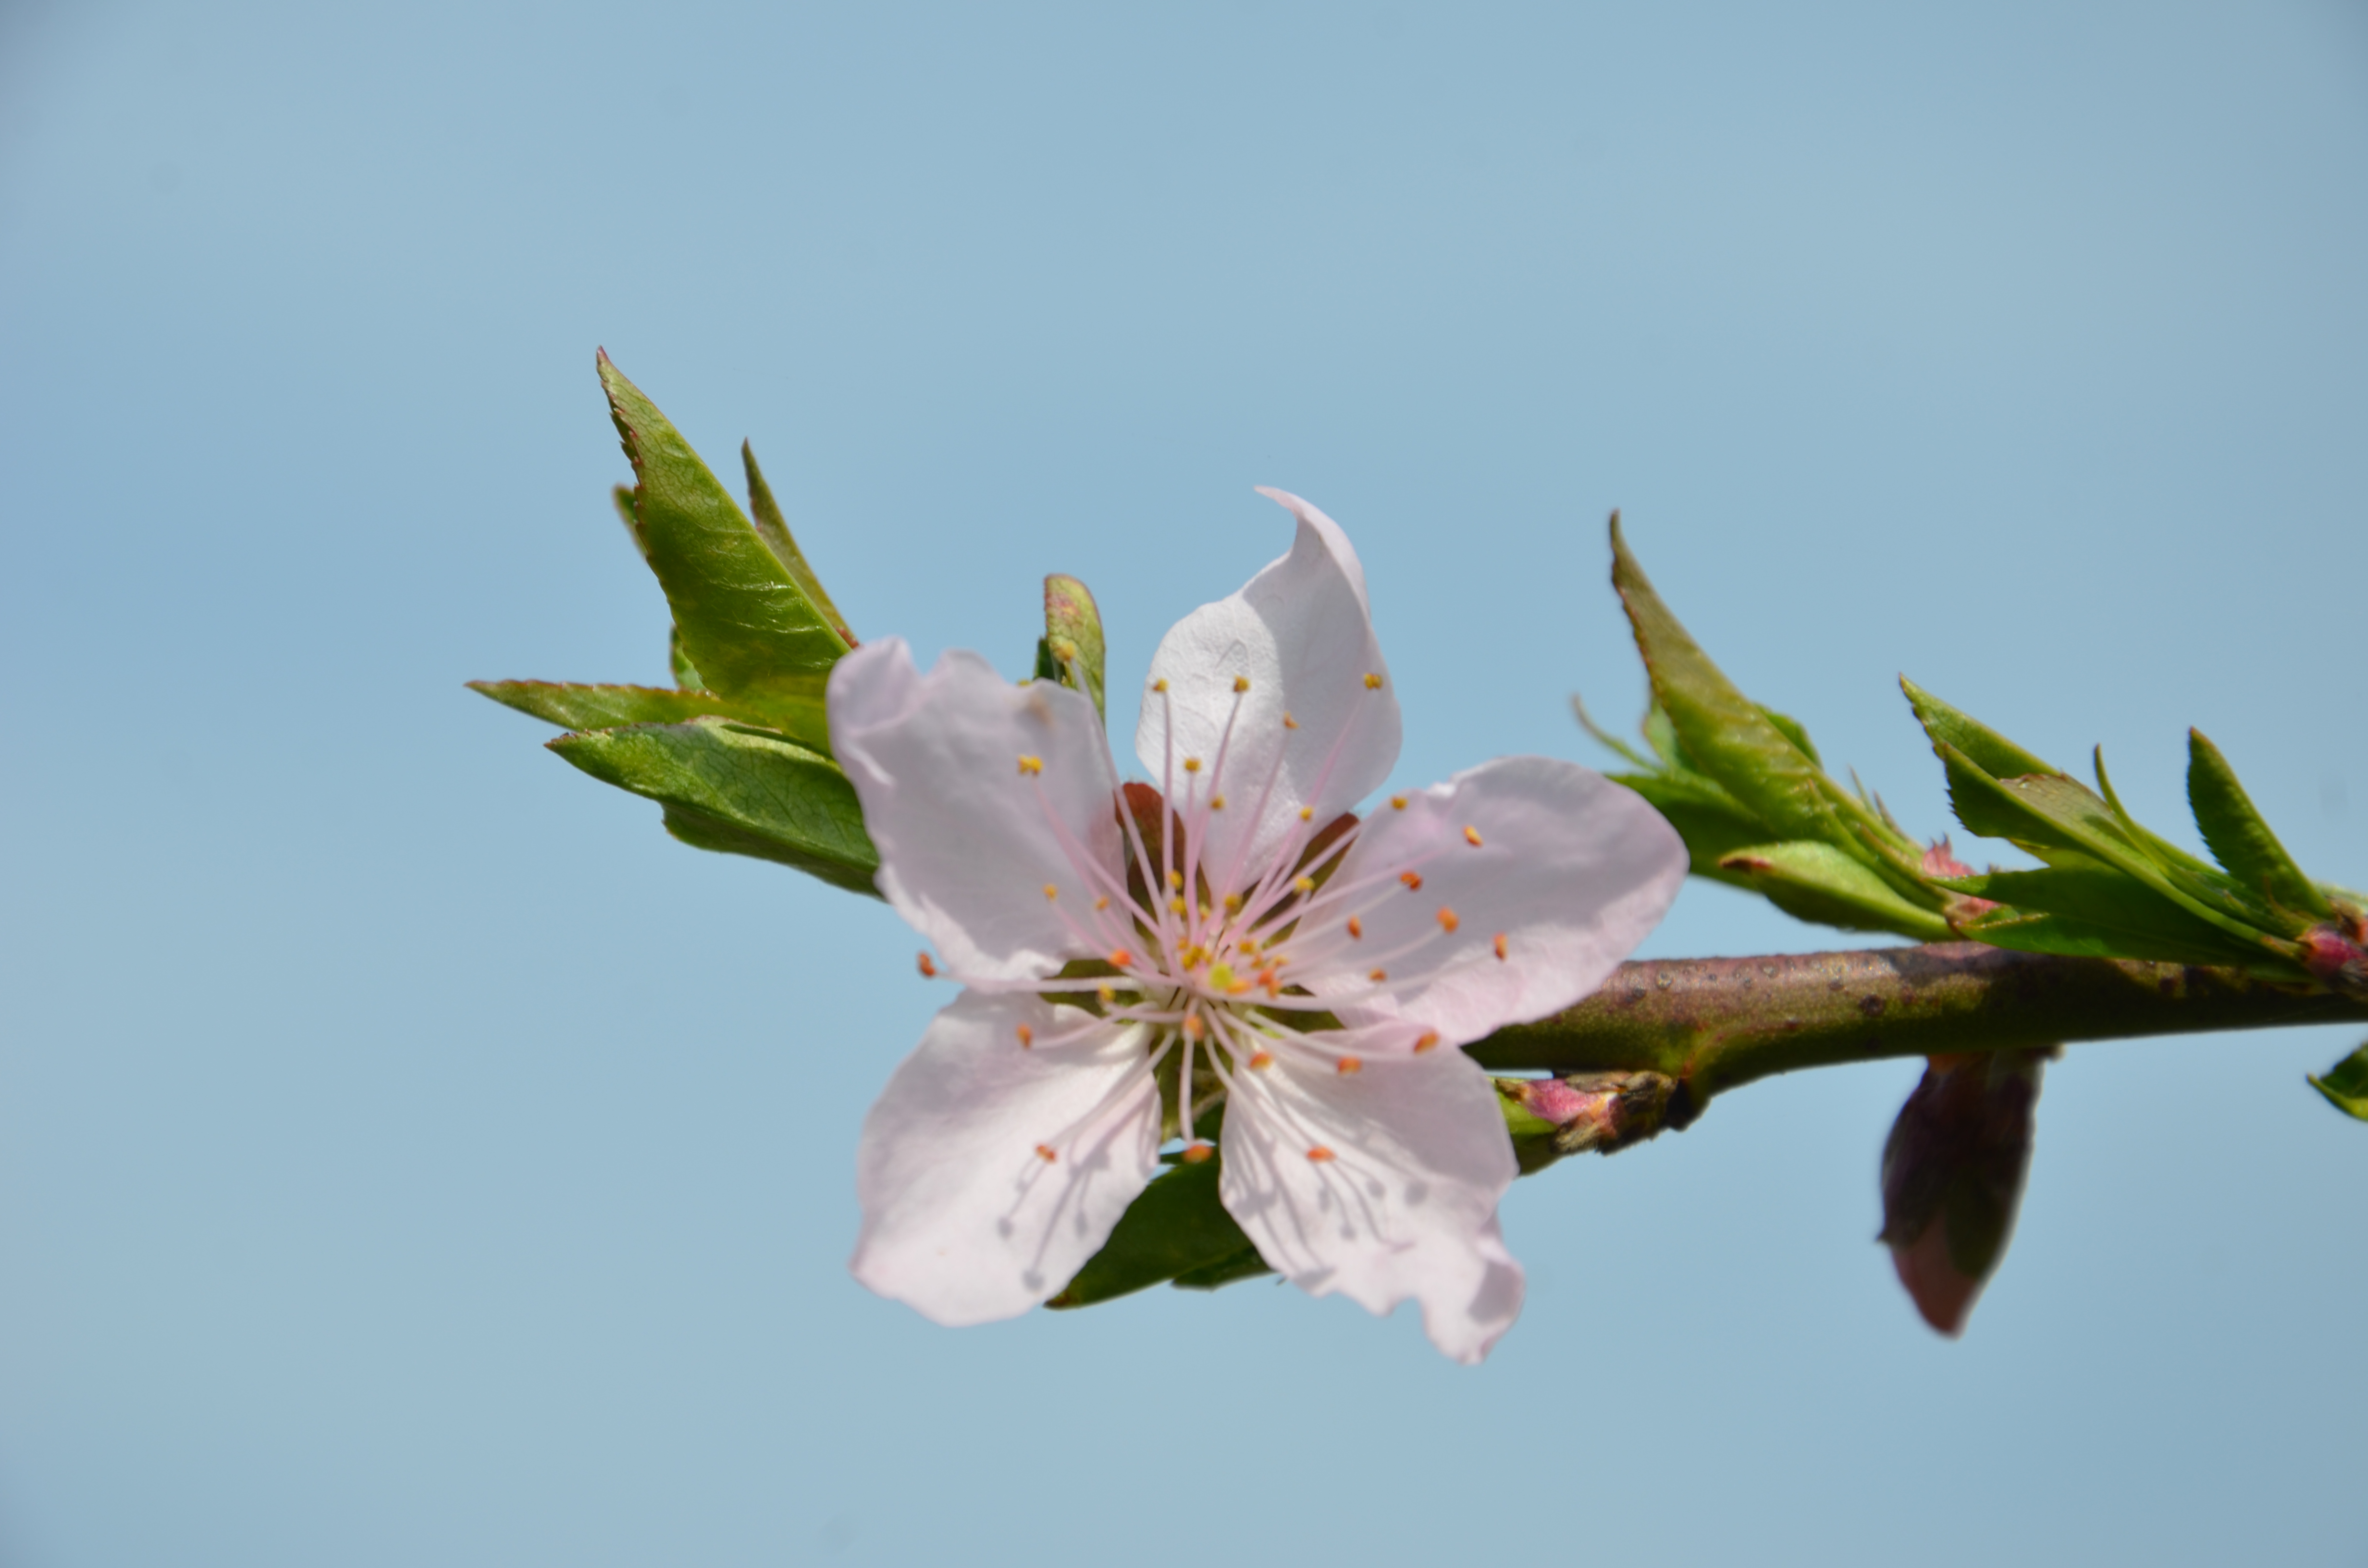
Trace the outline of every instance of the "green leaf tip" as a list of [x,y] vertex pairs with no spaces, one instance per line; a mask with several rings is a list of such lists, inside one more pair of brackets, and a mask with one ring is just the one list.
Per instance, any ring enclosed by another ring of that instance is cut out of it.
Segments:
[[2358,1119],[2368,1121],[2368,1045],[2362,1045],[2322,1075],[2306,1075],[2306,1081],[2333,1106]]
[[673,425],[601,352],[597,364],[614,423],[637,479],[629,507],[620,507],[668,599],[686,661],[713,691],[767,717],[768,722],[803,744],[827,750],[824,687],[829,670],[850,644],[765,538]]
[[773,733],[704,716],[679,723],[645,723],[566,735],[546,744],[564,759],[594,777],[662,804],[667,831],[696,847],[759,858],[793,867],[848,891],[876,894],[877,852],[865,832],[860,803],[845,773],[827,757]]
[[[1153,1180],[1129,1207],[1103,1246],[1046,1305],[1057,1311],[1092,1305],[1170,1281],[1191,1288],[1209,1288],[1266,1270],[1251,1242],[1224,1208],[1219,1196],[1221,1159],[1212,1156],[1196,1164],[1178,1164]],[[1222,1267],[1223,1278],[1199,1278]],[[1246,1252],[1254,1267],[1240,1267]]]
[[2221,752],[2199,730],[2191,729],[2188,793],[2201,835],[2223,869],[2249,892],[2262,898],[2278,910],[2322,920],[2334,918],[2336,912],[2325,894],[2297,867],[2257,810]]
[[604,730],[628,724],[684,722],[702,716],[755,722],[757,716],[706,690],[632,686],[523,681],[472,681],[469,687],[506,706],[571,731]]
[[1091,592],[1080,579],[1064,574],[1050,574],[1044,580],[1043,595],[1045,634],[1039,642],[1036,676],[1086,691],[1105,721],[1105,638],[1098,606]]
[[751,443],[744,439],[741,451],[753,520],[758,535],[829,626],[851,649],[858,641],[797,544],[756,459]]

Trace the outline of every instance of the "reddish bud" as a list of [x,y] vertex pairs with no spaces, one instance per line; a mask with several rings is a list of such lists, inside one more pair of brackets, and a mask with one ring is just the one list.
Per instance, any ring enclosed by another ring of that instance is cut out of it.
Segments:
[[1889,1245],[1897,1275],[1927,1324],[1947,1336],[1960,1334],[1979,1292],[2004,1256],[2018,1210],[2030,1159],[2033,1111],[2044,1063],[2055,1048],[1931,1057],[1926,1074],[1899,1113],[1884,1147],[1882,1168],[1884,1224],[1878,1239]]

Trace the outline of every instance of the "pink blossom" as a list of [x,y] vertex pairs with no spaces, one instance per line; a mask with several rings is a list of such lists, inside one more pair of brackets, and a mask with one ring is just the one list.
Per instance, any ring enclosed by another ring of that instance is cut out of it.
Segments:
[[1516,1165],[1493,1087],[1459,1046],[1571,1005],[1595,988],[1660,919],[1688,868],[1680,839],[1639,797],[1572,763],[1501,757],[1431,788],[1387,796],[1345,832],[1318,835],[1383,784],[1400,750],[1400,714],[1371,622],[1361,566],[1338,524],[1295,496],[1266,491],[1298,519],[1293,548],[1232,597],[1190,614],[1160,644],[1144,694],[1135,751],[1165,805],[1128,812],[1090,699],[1041,679],[1017,687],[973,653],[950,653],[924,676],[896,638],[870,642],[840,661],[829,684],[831,729],[882,859],[879,887],[966,988],[929,1026],[866,1120],[858,1172],[863,1223],[852,1269],[866,1285],[949,1325],[1012,1317],[1053,1296],[1096,1251],[1157,1169],[1164,1131],[1181,1133],[1186,1160],[1208,1158],[1188,1115],[1163,1119],[1161,1083],[1192,1085],[1198,1112],[1224,1098],[1221,1199],[1270,1265],[1313,1294],[1342,1293],[1378,1314],[1412,1298],[1435,1345],[1458,1361],[1478,1361],[1519,1313],[1524,1277],[1502,1242],[1496,1210]]

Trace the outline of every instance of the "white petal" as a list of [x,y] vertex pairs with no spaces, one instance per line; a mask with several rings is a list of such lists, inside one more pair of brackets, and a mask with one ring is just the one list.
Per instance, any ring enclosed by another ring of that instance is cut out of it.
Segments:
[[[1075,1008],[1055,1009],[1037,996],[965,992],[935,1017],[916,1051],[902,1063],[864,1122],[857,1187],[864,1221],[851,1268],[860,1282],[941,1324],[958,1326],[1017,1316],[1057,1292],[1100,1246],[1156,1168],[1159,1102],[1139,1028],[1105,1024]],[[1035,1035],[1032,1047],[1019,1041],[1023,1025]]]
[[[1478,1362],[1518,1315],[1523,1293],[1523,1274],[1504,1245],[1495,1210],[1517,1170],[1495,1091],[1480,1069],[1459,1051],[1443,1048],[1415,1058],[1372,1048],[1361,1071],[1348,1075],[1303,1052],[1279,1052],[1269,1069],[1237,1069],[1223,1132],[1222,1200],[1271,1266],[1314,1295],[1340,1292],[1379,1315],[1407,1298],[1420,1302],[1426,1332],[1438,1349],[1462,1363]],[[1404,1035],[1398,1025],[1373,1032]]]
[[[1404,1017],[1440,1031],[1449,1044],[1464,1044],[1505,1025],[1545,1017],[1591,994],[1657,924],[1683,883],[1689,862],[1679,835],[1639,795],[1575,764],[1541,756],[1498,758],[1437,786],[1374,806],[1330,885],[1344,890],[1366,881],[1371,892],[1337,900],[1320,917],[1325,929],[1337,932],[1351,912],[1361,919],[1362,940],[1337,945],[1328,962],[1302,977],[1319,994],[1344,997],[1343,1018]],[[1395,995],[1362,1005],[1346,1000],[1370,989],[1365,968],[1378,960],[1398,983]],[[1407,868],[1422,880],[1412,891],[1396,879]],[[1507,956],[1495,956],[1499,935]]]
[[1312,807],[1311,830],[1355,804],[1387,777],[1401,742],[1400,714],[1368,613],[1361,567],[1339,526],[1310,505],[1280,491],[1261,491],[1293,512],[1298,524],[1292,548],[1235,595],[1193,612],[1169,631],[1154,658],[1150,677],[1168,683],[1166,694],[1145,690],[1136,751],[1151,778],[1172,791],[1171,805],[1187,809],[1186,757],[1201,758],[1205,769],[1190,781],[1205,801],[1222,745],[1224,810],[1210,815],[1210,848],[1202,854],[1212,882],[1256,876],[1285,836],[1303,828],[1300,808]]
[[935,944],[951,972],[971,983],[1037,980],[1074,957],[1120,946],[1129,929],[1114,910],[1097,916],[1095,899],[1122,888],[1115,779],[1099,718],[1087,696],[1045,681],[1015,687],[974,653],[949,651],[925,677],[918,674],[901,638],[866,643],[838,662],[827,687],[833,744],[861,801],[867,830],[882,858],[878,884],[894,907]]

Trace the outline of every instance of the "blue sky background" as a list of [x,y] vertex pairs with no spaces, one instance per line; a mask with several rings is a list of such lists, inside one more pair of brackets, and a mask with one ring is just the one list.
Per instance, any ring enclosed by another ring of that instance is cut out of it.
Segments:
[[[2184,843],[2183,725],[2216,738],[2305,865],[2368,886],[2368,733],[2358,698],[2368,467],[2368,15],[2357,4],[1515,6],[41,6],[0,8],[0,642],[15,672],[0,804],[0,1562],[78,1565],[1465,1561],[2359,1563],[2361,1213],[2368,1141],[2302,1085],[2358,1040],[2341,1029],[2089,1046],[2050,1072],[2021,1234],[1961,1344],[1925,1332],[1876,1247],[1875,1157],[1912,1065],[1816,1074],[1737,1093],[1684,1135],[1520,1185],[1506,1218],[1532,1284],[1524,1322],[1477,1372],[1432,1355],[1415,1324],[1261,1284],[949,1333],[848,1279],[859,1119],[936,1004],[892,915],[766,864],[699,854],[536,745],[547,732],[461,689],[467,677],[663,679],[664,608],[605,501],[624,469],[591,374],[598,343],[716,460],[746,435],[855,629],[1026,663],[1042,573],[1076,572],[1100,593],[1123,691],[1168,623],[1281,552],[1289,529],[1253,483],[1305,493],[1353,531],[1406,710],[1406,782],[1515,750],[1600,759],[1566,717],[1571,689],[1624,723],[1643,684],[1605,579],[1611,506],[1668,597],[1755,696],[1794,712],[1925,834],[1948,826],[1938,773],[1891,682],[1901,670],[2061,763],[2103,741],[2135,811]],[[1841,945],[1722,889],[1691,887],[1647,951],[1672,955]]]

